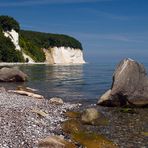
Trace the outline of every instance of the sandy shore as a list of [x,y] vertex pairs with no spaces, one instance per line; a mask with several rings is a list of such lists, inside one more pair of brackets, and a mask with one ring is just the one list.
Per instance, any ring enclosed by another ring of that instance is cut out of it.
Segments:
[[[2,89],[1,91],[0,89],[0,148],[11,148],[26,147],[26,148],[33,147],[37,147],[38,143],[39,140],[44,138],[50,135],[56,134],[57,135],[62,135],[62,133],[60,123],[67,119],[62,115],[67,111],[65,110],[70,110],[78,107],[78,104],[74,104],[64,103],[63,105],[59,105],[49,104],[48,100],[37,100],[29,97],[17,95],[12,93],[9,93]],[[46,113],[44,117],[40,115],[33,111],[38,111]]]

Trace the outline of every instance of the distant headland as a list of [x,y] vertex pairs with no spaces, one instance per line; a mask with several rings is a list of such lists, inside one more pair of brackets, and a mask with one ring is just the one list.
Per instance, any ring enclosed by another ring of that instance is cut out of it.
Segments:
[[6,62],[10,63],[14,62],[19,63],[17,62],[26,63],[34,63],[41,62],[49,64],[78,64],[85,63],[84,59],[83,58],[83,50],[82,46],[80,42],[74,38],[67,35],[59,34],[55,34],[39,32],[22,30],[21,31],[19,23],[12,17],[8,16],[0,16],[0,62]]

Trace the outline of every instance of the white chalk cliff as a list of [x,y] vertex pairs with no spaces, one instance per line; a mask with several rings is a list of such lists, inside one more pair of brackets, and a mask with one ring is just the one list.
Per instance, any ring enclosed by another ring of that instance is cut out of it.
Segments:
[[[46,59],[45,63],[52,64],[81,64],[85,63],[84,59],[83,58],[83,54],[82,50],[78,49],[76,49],[68,47],[52,47],[54,48],[44,49],[43,50],[45,54],[46,58]],[[12,29],[11,31],[5,31],[3,32],[5,37],[9,37],[14,45],[15,45],[15,49],[21,51],[22,51],[22,53],[24,57],[24,59],[28,59],[29,61],[29,63],[35,63],[35,62],[31,57],[24,53],[19,44],[19,35],[16,31]]]
[[16,31],[12,29],[11,31],[5,31],[3,32],[5,37],[9,37],[14,45],[15,45],[16,50],[22,51],[21,50],[21,49],[19,45],[19,35]]
[[22,51],[22,52],[24,59],[28,59],[29,64],[30,63],[34,63],[35,61],[21,50],[21,48],[19,44],[19,34],[13,29],[10,31],[5,31],[3,32],[5,37],[9,37],[14,45],[16,50]]
[[52,47],[54,48],[44,49],[43,49],[45,53],[46,57],[46,63],[53,64],[81,64],[85,63],[84,59],[83,58],[83,54],[82,50],[78,49],[76,49],[68,47]]

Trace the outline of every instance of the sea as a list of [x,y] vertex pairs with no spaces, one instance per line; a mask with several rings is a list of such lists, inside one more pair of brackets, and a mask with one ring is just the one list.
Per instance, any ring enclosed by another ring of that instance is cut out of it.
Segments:
[[[102,60],[102,61],[83,64],[81,65],[48,65],[42,64],[14,65],[19,68],[29,76],[29,78],[27,82],[21,83],[20,82],[14,83],[0,83],[0,86],[6,87],[8,89],[15,89],[19,86],[29,87],[32,88],[37,89],[38,93],[42,95],[47,99],[49,99],[53,97],[59,97],[68,102],[92,103],[96,103],[99,97],[107,90],[111,87],[112,81],[112,76],[116,66],[117,65],[119,61],[111,61],[113,60],[108,61]],[[145,59],[145,61],[142,61],[147,70],[148,68],[148,63]]]

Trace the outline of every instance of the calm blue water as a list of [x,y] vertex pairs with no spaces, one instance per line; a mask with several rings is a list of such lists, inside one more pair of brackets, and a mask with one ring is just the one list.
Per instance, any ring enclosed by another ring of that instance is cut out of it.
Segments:
[[[17,66],[23,71],[28,74],[29,78],[29,81],[24,83],[1,83],[0,85],[9,88],[14,88],[21,85],[26,86],[37,89],[38,90],[40,94],[44,95],[47,99],[55,96],[63,98],[66,101],[77,101],[79,102],[84,101],[91,102],[93,103],[97,101],[98,97],[108,89],[110,88],[112,81],[112,75],[114,71],[115,67],[117,63],[115,62],[101,62],[97,63],[93,63],[81,65],[69,65],[65,66],[59,65],[52,66],[46,65],[23,65]],[[148,68],[148,65],[145,61],[145,67]]]

